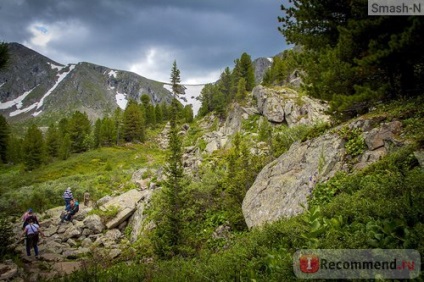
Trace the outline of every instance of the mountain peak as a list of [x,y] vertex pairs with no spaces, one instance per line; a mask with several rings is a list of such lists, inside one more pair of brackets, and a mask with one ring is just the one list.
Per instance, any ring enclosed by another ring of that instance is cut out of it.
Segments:
[[131,72],[116,70],[86,62],[64,65],[56,62],[18,43],[8,43],[10,56],[10,60],[8,66],[0,72],[0,111],[10,122],[23,121],[36,117],[46,122],[50,122],[77,110],[87,113],[92,120],[99,118],[119,107],[123,107],[122,100],[132,99],[138,101],[143,94],[150,96],[153,104],[171,101],[172,97],[170,92],[163,87],[163,83],[148,79]]

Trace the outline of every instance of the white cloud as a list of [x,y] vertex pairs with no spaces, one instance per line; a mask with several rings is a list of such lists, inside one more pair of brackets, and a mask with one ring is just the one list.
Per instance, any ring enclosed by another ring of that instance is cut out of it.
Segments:
[[33,45],[45,48],[50,41],[51,41],[53,34],[54,33],[49,32],[49,30],[47,26],[41,23],[34,23],[28,27],[28,30],[32,33],[32,37],[30,40],[29,45]]
[[[170,83],[170,75],[173,63],[178,52],[169,50],[163,47],[151,47],[143,55],[139,61],[129,66],[129,70],[150,79],[160,81],[166,83]],[[208,72],[204,72],[198,75],[190,73],[190,70],[185,70],[182,68],[177,60],[177,66],[181,72],[181,76],[182,84],[201,84],[214,82],[218,79],[223,70],[215,70]]]
[[163,82],[169,82],[170,78],[170,74],[173,60],[172,53],[165,48],[151,47],[142,55],[142,58],[137,62],[129,66],[129,70],[147,78]]
[[75,44],[75,42],[82,42],[90,37],[89,29],[80,22],[75,20],[71,21],[59,21],[51,23],[43,22],[32,22],[27,28],[31,35],[29,39],[24,41],[23,44],[28,47],[35,50],[52,59],[60,58],[60,62],[65,64],[74,62],[75,58],[71,57],[66,53],[62,53],[53,44],[67,45],[71,46]]

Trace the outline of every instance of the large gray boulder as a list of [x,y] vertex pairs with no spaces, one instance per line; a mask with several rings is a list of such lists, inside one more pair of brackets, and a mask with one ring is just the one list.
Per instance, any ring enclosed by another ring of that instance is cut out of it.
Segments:
[[[345,141],[336,133],[327,133],[317,138],[301,143],[293,144],[288,151],[269,164],[260,172],[252,186],[248,191],[244,199],[242,207],[245,220],[249,228],[262,225],[267,222],[272,222],[285,217],[291,217],[301,213],[307,206],[307,200],[317,182],[325,182],[341,170],[350,170],[351,165],[347,165],[349,160],[356,163],[353,167],[354,171],[362,169],[386,156],[390,150],[403,145],[403,141],[397,137],[401,132],[401,123],[397,121],[375,124],[380,119],[377,117],[369,120],[359,119],[346,126],[351,130],[358,127],[362,131],[361,136],[365,142],[364,151],[353,160],[352,156],[348,156],[345,149]],[[341,126],[331,132],[338,132]]]
[[336,172],[342,169],[344,152],[344,141],[335,134],[327,134],[318,138],[301,143],[296,143],[292,145],[290,149],[276,160],[267,165],[260,173],[252,186],[248,191],[243,202],[242,208],[245,220],[249,228],[277,220],[282,217],[290,217],[303,212],[303,206],[307,206],[307,199],[311,192],[315,183],[311,183],[311,177],[315,178],[315,181],[321,181],[333,176]]
[[99,215],[94,214],[86,217],[83,222],[85,227],[91,231],[92,231],[93,234],[97,234],[102,233],[105,227],[103,224]]
[[120,224],[126,220],[135,212],[137,203],[143,198],[143,194],[140,190],[133,189],[112,199],[99,208],[103,210],[107,210],[114,207],[118,208],[118,214],[112,219],[106,223],[107,229],[117,228]]
[[142,191],[143,193],[142,201],[140,201],[137,205],[136,210],[132,216],[131,217],[129,221],[130,226],[132,226],[132,229],[130,237],[131,242],[135,242],[137,240],[143,229],[146,224],[146,216],[144,213],[149,204],[154,191],[149,189],[147,189]]
[[319,121],[328,122],[330,117],[324,113],[328,108],[327,104],[326,104],[321,101],[305,96],[299,95],[296,91],[289,89],[282,89],[278,90],[264,87],[259,85],[252,90],[252,96],[256,99],[258,112],[272,122],[279,123],[286,122],[289,127],[299,124],[313,124]]

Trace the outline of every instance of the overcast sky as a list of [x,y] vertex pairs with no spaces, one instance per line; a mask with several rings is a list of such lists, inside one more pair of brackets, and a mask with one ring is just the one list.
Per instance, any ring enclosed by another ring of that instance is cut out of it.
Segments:
[[116,69],[132,71],[151,79],[168,82],[173,61],[177,61],[183,83],[206,83],[216,81],[226,66],[232,68],[234,59],[239,58],[243,52],[247,52],[254,59],[260,57],[271,57],[287,48],[284,38],[277,29],[279,25],[277,17],[282,14],[280,7],[283,0],[94,0],[0,0],[0,42],[18,42],[62,64],[75,63],[85,61]]

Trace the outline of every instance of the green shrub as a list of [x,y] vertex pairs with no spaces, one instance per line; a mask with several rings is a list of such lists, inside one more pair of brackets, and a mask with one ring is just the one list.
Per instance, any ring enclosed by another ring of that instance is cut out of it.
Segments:
[[1,241],[0,248],[0,261],[2,261],[9,256],[13,256],[14,255],[14,251],[11,245],[14,243],[14,235],[12,226],[6,217],[5,214],[0,214],[0,243]]
[[362,130],[359,128],[355,128],[351,129],[347,127],[343,127],[343,128],[339,130],[338,135],[346,141],[345,145],[346,153],[352,157],[356,157],[360,155],[364,152],[366,148],[366,144],[364,139],[362,135]]

